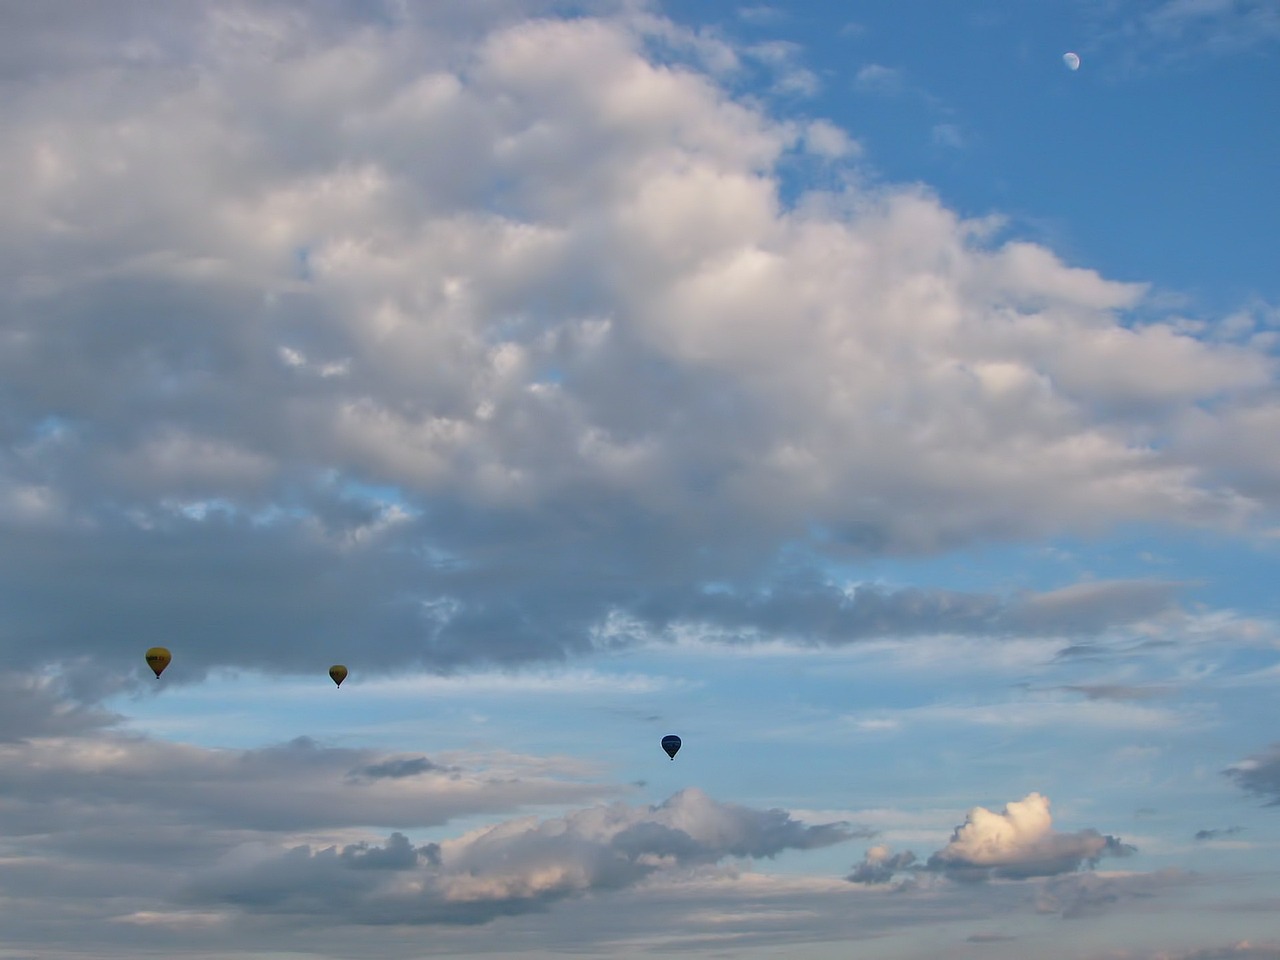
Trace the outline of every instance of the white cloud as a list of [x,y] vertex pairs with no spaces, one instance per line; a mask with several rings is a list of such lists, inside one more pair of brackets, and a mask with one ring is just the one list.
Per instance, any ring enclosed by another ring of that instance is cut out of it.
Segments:
[[742,20],[750,24],[758,26],[778,23],[784,21],[788,18],[788,12],[778,7],[765,4],[755,4],[749,6],[745,6],[737,8],[737,16]]
[[862,151],[861,145],[850,137],[844,130],[826,120],[816,120],[806,126],[804,136],[805,147],[811,152],[821,157],[832,160],[859,156]]
[[995,879],[1022,880],[1073,873],[1085,865],[1092,866],[1104,856],[1125,856],[1136,851],[1133,847],[1090,828],[1069,834],[1053,829],[1048,798],[1034,791],[1022,800],[1008,803],[1001,813],[978,806],[970,810],[964,823],[954,829],[950,841],[921,863],[911,851],[895,852],[883,843],[868,849],[863,860],[846,879],[856,884],[885,885],[894,879],[932,871],[962,882]]
[[[7,445],[0,453],[0,505],[17,538],[7,571],[24,601],[6,609],[3,636],[58,638],[41,649],[77,649],[110,623],[108,645],[194,622],[196,657],[243,661],[248,648],[224,637],[277,636],[282,662],[351,634],[379,637],[392,660],[521,662],[586,649],[607,618],[678,609],[705,582],[751,591],[787,542],[820,556],[918,552],[1137,521],[1236,526],[1276,501],[1267,454],[1274,394],[1272,359],[1248,343],[1200,340],[1170,324],[1129,324],[1145,287],[1113,281],[1030,242],[998,240],[994,221],[965,221],[923,189],[846,187],[784,207],[779,163],[796,147],[834,159],[856,155],[856,139],[825,121],[787,124],[732,96],[704,63],[709,39],[644,11],[566,20],[526,19],[507,6],[369,20],[350,9],[217,6],[179,19],[183,56],[118,64],[75,56],[16,79],[5,102],[4,160],[30,182],[0,233],[20,281],[4,294],[0,374],[7,386]],[[143,610],[120,585],[150,576],[162,597],[197,597],[196,608]],[[779,72],[798,67],[799,49],[774,43],[741,52]],[[78,610],[62,609],[52,582],[84,593]],[[228,579],[229,556],[253,557],[254,575]],[[40,433],[54,412],[64,421],[55,443]],[[206,636],[213,608],[229,620],[217,638]],[[321,598],[299,588],[307,580],[334,584]],[[568,578],[578,586],[562,603],[547,601]]]
[[949,843],[930,857],[929,866],[959,877],[1003,876],[1016,878],[1054,875],[1074,870],[1105,855],[1122,855],[1133,850],[1113,837],[1104,836],[1091,829],[1069,834],[1053,830],[1048,798],[1033,792],[1021,801],[1010,802],[1000,814],[981,807],[972,808],[962,825],[957,827]]
[[805,97],[812,97],[821,90],[821,81],[813,71],[801,65],[800,56],[802,49],[799,45],[789,41],[774,40],[754,44],[746,48],[744,52],[767,67],[773,74],[772,91],[777,94]]
[[962,149],[965,145],[965,139],[958,125],[951,123],[941,123],[933,126],[931,133],[933,142],[937,145],[953,149]]
[[854,84],[857,89],[868,91],[876,91],[886,93],[898,93],[904,89],[904,78],[901,70],[880,64],[871,63],[859,68],[854,80]]

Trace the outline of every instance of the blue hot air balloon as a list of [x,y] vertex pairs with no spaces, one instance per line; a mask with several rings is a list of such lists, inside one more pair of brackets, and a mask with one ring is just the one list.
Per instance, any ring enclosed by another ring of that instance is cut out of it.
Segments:
[[681,746],[682,742],[680,737],[675,735],[667,735],[662,738],[661,744],[663,749],[673,761]]

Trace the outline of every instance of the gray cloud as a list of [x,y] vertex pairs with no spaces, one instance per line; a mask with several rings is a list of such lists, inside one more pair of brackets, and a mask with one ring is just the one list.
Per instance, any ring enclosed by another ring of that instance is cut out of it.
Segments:
[[326,747],[304,736],[284,744],[249,750],[208,750],[188,745],[106,733],[76,738],[50,737],[0,745],[4,769],[0,806],[10,837],[37,837],[53,832],[69,846],[100,840],[117,856],[142,836],[199,829],[206,831],[310,832],[369,825],[407,829],[439,825],[457,817],[508,811],[530,805],[571,803],[619,793],[618,787],[522,775],[518,765],[498,760],[484,776],[454,767],[423,766],[421,758],[390,757],[375,750]]
[[70,736],[88,733],[112,725],[121,719],[116,715],[70,702],[67,697],[67,684],[60,678],[20,673],[0,674],[0,743],[18,743],[35,738]]
[[1076,874],[1051,878],[1038,888],[1036,898],[1037,912],[1058,914],[1065,919],[1085,919],[1098,916],[1132,900],[1149,898],[1163,890],[1186,885],[1195,881],[1195,876],[1172,867],[1155,873],[1106,876],[1093,873]]
[[1065,685],[1061,689],[1079,693],[1091,700],[1140,701],[1160,698],[1170,694],[1174,688],[1166,686],[1142,686],[1119,684],[1098,684]]
[[781,810],[759,811],[715,801],[696,789],[688,789],[653,807],[613,806],[581,810],[556,820],[507,822],[457,840],[415,850],[403,836],[394,834],[385,846],[314,850],[308,846],[242,856],[233,850],[222,865],[193,881],[186,895],[193,903],[233,905],[246,910],[270,913],[341,915],[352,923],[480,924],[499,917],[541,910],[564,898],[631,887],[655,873],[711,864],[730,857],[769,858],[789,849],[811,849],[841,842],[850,836],[841,824],[805,826]]
[[1280,960],[1280,943],[1274,942],[1263,943],[1259,942],[1240,941],[1233,944],[1185,952],[1161,955],[1169,960]]
[[1195,841],[1203,841],[1214,840],[1237,835],[1243,831],[1243,828],[1236,826],[1218,829],[1202,829],[1197,831],[1194,835]]
[[408,759],[392,759],[360,768],[351,772],[350,776],[363,779],[379,779],[383,778],[398,779],[417,776],[431,771],[453,770],[433,763],[426,756]]
[[[477,775],[464,763],[446,766],[417,755],[324,746],[306,737],[254,750],[215,750],[127,735],[101,724],[85,729],[0,742],[0,818],[5,822],[5,849],[24,853],[0,863],[0,882],[54,899],[47,916],[81,896],[134,897],[178,915],[222,916],[226,909],[277,916],[311,914],[336,923],[481,923],[498,916],[537,910],[566,897],[633,887],[648,876],[838,844],[856,835],[843,824],[805,825],[782,810],[759,810],[715,800],[691,788],[656,806],[588,806],[558,819],[500,821],[456,838],[428,843],[411,841],[408,831],[445,825],[456,818],[508,814],[540,805],[576,805],[617,794],[625,788],[582,781],[580,770],[506,754],[474,758],[486,771]],[[65,711],[53,693],[46,693],[27,730],[48,730]],[[385,841],[301,839],[360,835],[379,827],[392,830]],[[173,871],[193,877],[179,900],[174,900]]]
[[1243,789],[1266,799],[1268,807],[1280,805],[1280,744],[1272,744],[1267,750],[1250,756],[1226,769],[1223,773],[1234,781]]
[[[331,748],[305,738],[256,750],[211,750],[123,735],[107,725],[73,736],[39,737],[0,746],[0,818],[5,824],[0,884],[27,899],[11,903],[5,931],[9,941],[71,956],[78,937],[92,937],[102,956],[137,956],[146,944],[176,957],[187,950],[287,950],[325,956],[407,957],[397,938],[362,940],[369,925],[433,924],[439,950],[477,950],[477,940],[456,941],[454,931],[508,918],[482,942],[494,948],[530,937],[550,950],[590,950],[622,936],[647,944],[660,928],[663,949],[738,949],[874,937],[934,922],[998,917],[1026,911],[1028,891],[1040,884],[947,884],[905,854],[872,855],[866,861],[899,868],[933,890],[923,901],[905,888],[868,886],[851,902],[843,879],[750,873],[744,861],[825,847],[867,834],[837,823],[809,825],[787,813],[720,802],[697,790],[686,790],[657,805],[591,804],[617,788],[581,782],[577,768],[557,774],[554,761],[529,762],[503,755],[439,763],[422,755]],[[1053,889],[1057,913],[1127,900],[1099,900],[1116,892]],[[469,832],[439,833],[449,819],[480,814],[499,818]],[[551,818],[504,819],[539,803],[575,809]],[[592,897],[597,907],[577,908],[566,924],[567,902]],[[425,826],[435,829],[434,843],[413,836]]]
[[846,878],[853,883],[873,885],[890,883],[896,875],[917,867],[917,859],[915,853],[908,851],[894,854],[886,846],[877,846],[869,849],[863,859]]

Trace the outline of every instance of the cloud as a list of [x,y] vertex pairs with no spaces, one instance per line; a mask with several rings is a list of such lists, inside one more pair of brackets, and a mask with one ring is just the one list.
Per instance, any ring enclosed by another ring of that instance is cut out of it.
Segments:
[[[543,910],[558,901],[594,894],[650,891],[720,877],[687,906],[728,907],[743,894],[725,892],[725,884],[746,872],[745,862],[829,846],[861,834],[840,823],[805,824],[786,812],[719,802],[692,788],[655,805],[597,804],[628,789],[588,779],[580,763],[496,753],[429,758],[419,754],[330,747],[305,738],[257,749],[208,749],[121,733],[107,716],[100,725],[72,733],[56,732],[0,744],[0,817],[6,825],[0,848],[0,886],[12,891],[6,941],[71,955],[79,938],[91,938],[103,955],[136,956],[142,933],[175,956],[194,949],[286,948],[328,957],[353,928],[385,923],[467,925]],[[51,691],[25,730],[55,730],[63,705]],[[539,820],[525,812],[541,805],[571,812]],[[777,919],[756,931],[761,937],[776,937]],[[786,916],[806,917],[797,895]],[[814,882],[830,896],[837,879]],[[192,947],[190,935],[215,938]],[[299,915],[314,921],[300,931]],[[768,886],[752,896],[775,896]]]
[[1171,694],[1174,688],[1165,686],[1139,686],[1120,684],[1097,684],[1065,685],[1060,689],[1080,693],[1090,700],[1141,701],[1160,698]]
[[1194,836],[1195,841],[1208,841],[1236,835],[1243,831],[1243,827],[1233,826],[1233,827],[1217,829],[1202,829],[1197,831]]
[[1168,960],[1280,960],[1280,943],[1242,940],[1230,945],[1214,948],[1209,948],[1183,953],[1168,955]]
[[950,123],[940,123],[933,126],[931,130],[931,137],[934,144],[940,146],[953,149],[962,149],[966,143],[964,135],[956,124]]
[[828,121],[816,120],[808,124],[803,135],[806,148],[812,153],[829,160],[858,156],[862,151],[860,144],[854,140],[843,130]]
[[661,632],[679,626],[700,626],[709,636],[744,641],[756,638],[788,638],[807,644],[839,645],[872,638],[938,635],[978,635],[996,637],[1090,637],[1145,621],[1170,625],[1186,622],[1175,600],[1186,585],[1168,581],[1143,580],[1086,582],[1051,591],[1004,596],[918,588],[893,588],[877,583],[840,584],[814,569],[793,569],[752,590],[719,589],[687,592],[684,597],[669,595],[670,607],[652,603],[635,609],[636,629]]
[[802,97],[813,97],[821,90],[821,82],[816,73],[800,64],[801,47],[793,42],[774,40],[755,44],[744,48],[744,55],[761,63],[774,74],[772,93]]
[[780,8],[766,4],[755,4],[753,5],[739,7],[736,12],[739,19],[754,26],[762,26],[782,22],[788,19],[788,12]]
[[1193,42],[1212,50],[1230,50],[1280,40],[1280,12],[1266,0],[1165,0],[1144,13],[1143,23],[1153,36],[1168,42]]
[[[1261,348],[1199,339],[1170,323],[1132,323],[1145,292],[1001,232],[995,220],[966,220],[921,187],[851,184],[784,203],[784,172],[798,148],[839,161],[857,141],[823,121],[784,123],[733,92],[707,60],[710,41],[660,17],[606,4],[575,20],[527,17],[549,5],[332,5],[211,5],[152,18],[128,4],[118,23],[28,11],[9,32],[2,162],[28,187],[8,200],[0,241],[15,280],[0,293],[0,526],[1,644],[35,646],[41,658],[127,663],[148,643],[179,635],[174,683],[221,664],[297,670],[362,635],[386,665],[436,668],[558,660],[592,651],[610,623],[636,621],[652,631],[698,616],[744,635],[774,630],[821,643],[888,629],[970,628],[1003,615],[989,598],[788,583],[792,561],[926,553],[1143,520],[1232,528],[1275,501],[1256,473],[1222,472],[1200,437],[1227,423],[1233,449],[1270,450],[1274,363]],[[793,45],[739,49],[798,93],[812,88]],[[1026,606],[1022,630],[1037,631],[1107,599]],[[1157,604],[1132,585],[1112,599]]]
[[1228,767],[1223,773],[1236,782],[1238,786],[1247,791],[1265,798],[1268,806],[1280,805],[1280,744],[1273,744],[1267,750],[1251,756]]
[[362,825],[409,829],[441,825],[459,817],[506,812],[534,805],[573,803],[620,793],[619,787],[582,781],[576,765],[562,771],[551,761],[540,761],[541,772],[529,773],[518,757],[472,757],[472,765],[435,763],[424,757],[388,755],[380,751],[325,746],[303,736],[282,744],[246,750],[214,750],[105,731],[83,736],[44,736],[0,745],[0,759],[5,769],[5,790],[0,802],[10,836],[34,838],[53,832],[59,845],[102,848],[122,857],[144,835],[152,837],[147,847],[159,849],[196,827],[211,838],[221,831],[320,832]]
[[949,842],[922,862],[910,851],[895,853],[886,844],[870,847],[859,865],[845,878],[851,882],[870,885],[890,884],[896,876],[935,873],[957,881],[981,881],[991,879],[1023,880],[1072,874],[1084,866],[1094,867],[1105,856],[1125,857],[1137,851],[1135,847],[1090,829],[1068,834],[1053,830],[1048,798],[1033,792],[1021,801],[1010,802],[1000,814],[979,806],[971,809],[962,825],[956,827]]
[[1093,918],[1112,910],[1123,903],[1136,899],[1148,899],[1162,890],[1186,885],[1196,881],[1195,876],[1172,867],[1149,874],[1125,874],[1107,875],[1088,873],[1054,877],[1044,882],[1037,890],[1035,907],[1039,913],[1058,914],[1068,920]]
[[863,860],[846,878],[850,882],[862,884],[889,884],[897,873],[911,869],[916,863],[916,855],[909,851],[893,854],[888,846],[878,845],[868,849]]
[[[472,923],[543,907],[565,897],[634,886],[651,875],[834,845],[857,835],[841,823],[806,825],[782,810],[760,810],[718,801],[690,788],[655,806],[603,805],[583,807],[562,817],[507,819],[435,842],[412,840],[411,833],[459,820],[517,814],[538,806],[572,807],[620,794],[625,788],[585,779],[579,763],[501,754],[464,756],[446,764],[421,755],[325,746],[305,737],[253,750],[210,749],[129,735],[101,726],[69,734],[46,734],[0,744],[0,814],[6,825],[0,880],[37,894],[66,883],[55,904],[106,893],[150,900],[119,917],[126,926],[184,927],[243,910],[278,915],[308,913],[353,923],[414,922]],[[193,877],[187,892],[175,899],[174,869]],[[43,701],[46,719],[66,713],[51,694]],[[29,731],[56,726],[48,719],[26,724]],[[366,839],[377,828],[390,831],[381,842]]]
[[898,93],[904,89],[904,81],[902,71],[898,69],[875,63],[862,66],[855,75],[854,84],[855,88],[864,91],[872,91],[884,93]]
[[1126,856],[1136,849],[1111,836],[1105,836],[1090,828],[1071,834],[1053,830],[1048,798],[1033,792],[1022,800],[1009,803],[1000,814],[979,806],[972,809],[963,824],[956,828],[949,843],[927,859],[927,868],[963,880],[1041,877],[1073,872],[1084,865],[1092,865],[1105,856]]
[[1239,55],[1280,41],[1280,13],[1269,0],[1142,0],[1131,4],[1096,5],[1093,27],[1097,37],[1094,44],[1108,60],[1129,70],[1168,66],[1207,56]]
[[112,725],[123,718],[114,714],[68,701],[68,687],[74,686],[60,677],[11,672],[0,675],[0,744],[23,744],[31,739],[86,734]]
[[1098,960],[1278,960],[1280,956],[1280,944],[1273,941],[1240,940],[1230,944],[1186,950],[1174,950],[1154,952],[1144,951],[1114,951],[1098,958]]
[[418,757],[407,759],[401,758],[388,760],[369,765],[352,772],[352,775],[367,779],[378,779],[383,778],[396,779],[415,777],[428,772],[445,769],[424,757]]
[[725,858],[769,858],[789,849],[811,849],[840,842],[849,836],[841,825],[804,826],[781,810],[760,811],[717,802],[692,787],[656,806],[630,807],[620,804],[577,811],[559,819],[509,821],[427,848],[413,848],[404,836],[394,833],[385,846],[353,846],[315,850],[305,845],[281,851],[230,852],[222,865],[193,881],[186,895],[197,902],[235,905],[240,909],[271,913],[343,915],[356,923],[483,923],[496,917],[540,910],[561,899],[634,886],[655,873],[715,863]]

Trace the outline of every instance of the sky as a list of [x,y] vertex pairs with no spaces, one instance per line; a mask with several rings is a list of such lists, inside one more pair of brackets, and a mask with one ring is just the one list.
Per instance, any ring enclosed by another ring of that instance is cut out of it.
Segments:
[[[792,958],[799,960],[1280,960],[1280,605],[1274,587],[1280,548],[1280,188],[1280,6],[1273,0],[867,0],[853,4],[522,0],[151,3],[147,0],[0,0],[0,890],[0,960],[412,960],[431,957]],[[154,644],[173,652],[158,680],[143,660]]]

